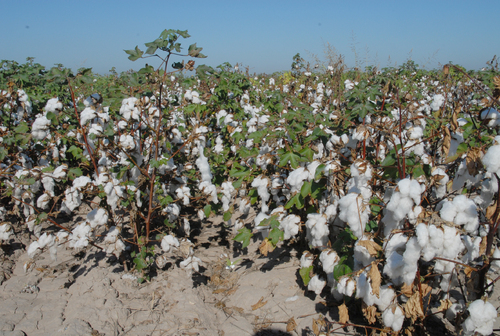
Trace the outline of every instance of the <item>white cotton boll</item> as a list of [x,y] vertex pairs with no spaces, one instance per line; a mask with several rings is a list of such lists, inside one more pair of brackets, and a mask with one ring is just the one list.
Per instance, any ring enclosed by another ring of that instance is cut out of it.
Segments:
[[498,247],[496,247],[493,254],[493,258],[498,259],[496,260],[491,261],[490,265],[495,269],[498,270],[500,269],[500,251]]
[[33,241],[28,248],[27,252],[29,257],[29,258],[33,258],[35,254],[40,247],[38,241]]
[[483,164],[487,171],[493,174],[493,173],[497,173],[497,176],[500,172],[500,145],[497,145],[489,147],[487,152],[482,158],[481,160]]
[[87,184],[91,183],[93,181],[87,176],[82,176],[75,178],[75,180],[73,182],[73,187],[77,189],[77,190],[81,190],[83,188],[87,186]]
[[76,249],[79,249],[87,246],[89,242],[89,238],[92,230],[90,226],[86,222],[82,222],[74,228],[70,236],[69,237],[69,246]]
[[300,262],[300,267],[303,268],[308,268],[308,267],[312,266],[314,259],[314,255],[312,254],[308,251],[304,251],[301,257]]
[[8,241],[11,233],[11,228],[10,224],[6,224],[6,223],[0,225],[0,245],[2,241]]
[[251,204],[249,200],[244,198],[243,197],[240,201],[239,207],[239,211],[244,215],[248,215],[251,207]]
[[444,103],[445,101],[445,97],[441,94],[436,94],[435,96],[434,94],[433,100],[430,104],[432,111],[438,111]]
[[466,308],[465,302],[462,300],[461,300],[457,303],[453,303],[447,310],[445,315],[448,320],[453,323],[455,320],[458,314],[459,313],[463,312]]
[[268,202],[270,198],[270,194],[268,190],[269,179],[265,178],[261,178],[260,176],[253,180],[251,186],[257,189],[257,191],[262,201],[262,207],[261,207],[263,212],[267,212],[268,207],[267,206],[267,202]]
[[224,212],[229,210],[229,205],[232,199],[232,194],[235,190],[235,189],[231,182],[225,182],[223,183],[222,184],[222,191],[223,195],[221,199],[221,200],[223,204],[223,208]]
[[261,212],[255,217],[254,222],[254,224],[255,228],[259,230],[263,230],[269,228],[266,226],[260,226],[260,223],[266,219],[270,218],[271,217],[263,212]]
[[321,294],[322,291],[326,284],[326,281],[321,278],[317,275],[316,275],[311,278],[309,283],[308,286],[308,290],[312,291],[317,295]]
[[81,113],[80,118],[80,124],[83,126],[87,124],[88,122],[97,117],[95,110],[90,107],[86,107]]
[[369,218],[368,213],[369,208],[363,204],[363,197],[356,193],[350,193],[340,199],[338,203],[339,207],[339,218],[350,226],[352,232],[359,240],[363,235],[364,231]]
[[122,148],[128,151],[131,151],[135,149],[135,143],[134,139],[131,135],[127,134],[122,134],[120,137],[119,143]]
[[51,121],[44,116],[41,116],[36,119],[32,125],[32,135],[34,139],[38,140],[42,140],[47,137],[49,136],[49,127],[51,123]]
[[122,100],[122,104],[120,109],[120,113],[127,121],[131,119],[134,119],[138,121],[140,120],[140,112],[136,106],[135,105],[138,99],[134,97],[129,97],[131,98],[126,98]]
[[163,237],[161,243],[161,247],[164,252],[168,252],[173,248],[177,248],[181,245],[180,244],[177,238],[176,238],[171,235],[167,235]]
[[386,258],[386,263],[382,272],[389,277],[397,285],[401,284],[402,281],[401,278],[403,274],[404,260],[402,255],[395,251],[389,254],[386,253],[387,257]]
[[307,215],[308,219],[306,223],[307,233],[307,239],[312,247],[323,248],[327,246],[329,240],[328,236],[329,234],[329,230],[326,219],[326,216],[316,213],[311,213]]
[[49,203],[52,197],[47,193],[43,193],[37,200],[37,207],[44,210],[48,209],[49,205]]
[[176,203],[172,203],[166,206],[163,210],[163,212],[167,214],[167,218],[170,223],[174,223],[175,221],[178,217],[180,213],[180,205],[179,207]]
[[101,208],[96,208],[87,214],[87,220],[90,224],[91,227],[94,228],[101,225],[105,225],[107,223],[108,219],[108,215],[105,209]]
[[284,240],[287,240],[297,235],[299,231],[299,225],[301,220],[299,216],[295,215],[287,215],[289,216],[284,217],[280,224],[279,228],[284,231]]
[[435,182],[434,189],[435,195],[437,198],[441,198],[445,196],[446,194],[447,184],[449,180],[449,177],[443,169],[439,168],[434,168],[431,174],[434,178]]
[[351,297],[353,295],[356,288],[356,281],[346,276],[343,276],[339,281],[337,285],[337,291],[341,294]]
[[[354,247],[354,255],[353,253],[354,261],[354,271],[360,270],[361,269],[371,264],[371,262],[376,260],[368,251],[366,247],[361,245],[360,242],[367,240],[368,239],[364,237],[362,238],[357,240]],[[370,239],[371,242],[374,239]]]
[[427,246],[429,239],[429,233],[426,224],[421,223],[416,226],[416,235],[420,246],[423,248]]
[[190,234],[190,223],[188,219],[186,218],[184,218],[183,221],[183,229],[187,236],[188,235]]
[[454,198],[452,202],[446,201],[440,211],[440,215],[444,220],[451,221],[458,225],[464,225],[465,230],[470,233],[474,233],[477,229],[479,225],[479,221],[478,214],[475,203],[471,200],[465,195],[459,195]]
[[412,224],[416,224],[416,223],[418,220],[418,216],[422,213],[423,209],[421,206],[415,206],[408,214],[408,219],[411,225]]
[[402,309],[397,305],[389,307],[382,312],[382,317],[384,325],[393,329],[394,331],[398,332],[402,327],[404,320],[405,317]]
[[480,237],[471,238],[471,237],[467,235],[463,235],[462,237],[463,245],[464,243],[466,250],[467,248],[467,253],[462,257],[462,261],[467,264],[471,263],[474,260],[479,257],[480,245],[482,238]]
[[300,191],[305,180],[307,180],[309,176],[309,172],[303,167],[299,167],[291,172],[288,177],[286,181],[288,185],[290,185],[291,189],[290,190],[291,194]]
[[443,228],[443,248],[442,257],[453,260],[458,257],[459,253],[465,248],[458,230],[455,227],[445,226]]
[[57,110],[62,110],[63,108],[63,104],[59,101],[57,97],[56,98],[52,98],[48,100],[44,108],[46,112],[51,112],[55,113],[59,111]]
[[468,308],[470,315],[463,324],[464,331],[464,335],[473,335],[474,333],[478,333],[482,335],[490,335],[493,331],[493,326],[497,316],[496,308],[490,303],[479,299],[470,304]]
[[495,127],[500,125],[500,113],[495,109],[490,107],[481,112],[480,117],[481,120],[486,120],[489,127]]
[[120,233],[120,231],[116,226],[112,226],[106,236],[104,240],[105,243],[107,243],[111,244],[116,242]]
[[188,274],[189,275],[191,275],[193,271],[199,272],[199,267],[202,263],[201,259],[198,259],[200,258],[194,256],[190,256],[180,263],[180,267],[185,270]]
[[330,249],[326,249],[321,252],[319,258],[323,268],[323,271],[328,274],[331,273],[333,274],[333,270],[334,268],[338,263],[340,259],[338,255],[334,250]]
[[420,257],[421,248],[416,237],[413,237],[408,240],[407,246],[406,244],[406,249],[403,255],[403,262],[404,264],[402,272],[402,279],[405,284],[410,285],[413,283],[418,267],[418,261]]

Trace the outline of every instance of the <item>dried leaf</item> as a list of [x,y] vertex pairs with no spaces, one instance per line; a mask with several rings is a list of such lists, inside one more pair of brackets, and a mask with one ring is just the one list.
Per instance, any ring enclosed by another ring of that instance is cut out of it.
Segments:
[[442,152],[444,157],[448,157],[449,152],[451,144],[451,135],[450,131],[447,127],[443,127],[443,137]]
[[408,297],[411,297],[413,293],[413,286],[412,284],[408,285],[406,283],[402,286],[401,290],[401,294],[403,294]]
[[479,255],[481,256],[486,254],[487,242],[487,238],[486,236],[482,238],[480,245],[479,251]]
[[492,222],[495,222],[495,218],[494,220],[493,217],[495,213],[497,205],[497,201],[496,200],[493,204],[487,207],[485,216]]
[[268,253],[273,251],[274,249],[274,247],[270,241],[266,238],[262,241],[262,242],[259,247],[259,251],[260,251],[262,255],[267,256]]
[[483,165],[481,159],[482,152],[480,148],[476,148],[472,147],[468,150],[466,158],[466,163],[467,169],[470,175],[474,176],[478,174],[481,169],[482,171]]
[[374,324],[377,320],[377,318],[376,318],[378,314],[377,312],[377,308],[373,305],[369,306],[367,306],[363,303],[362,311],[364,316],[367,320],[369,324]]
[[450,121],[451,129],[452,131],[456,131],[458,128],[459,127],[457,119],[458,118],[458,114],[461,110],[461,106],[459,104],[454,110],[454,111],[452,114],[451,123]]
[[343,304],[339,306],[339,322],[343,324],[343,323],[347,323],[349,321],[349,317],[348,310],[344,302]]
[[468,277],[470,277],[470,276],[474,270],[471,267],[467,266],[464,270],[465,275]]
[[362,240],[358,242],[358,246],[362,246],[366,248],[371,256],[375,256],[375,258],[378,254],[378,251],[380,251],[382,250],[381,246],[374,242],[375,241],[367,240]]
[[437,310],[442,312],[447,310],[451,307],[452,303],[449,299],[442,299],[444,300],[440,300],[440,305]]
[[421,284],[421,286],[422,296],[425,297],[431,292],[432,288],[432,287],[426,284]]
[[313,319],[312,327],[313,331],[313,333],[317,336],[319,335],[320,331],[320,325],[319,327],[316,319]]
[[371,264],[371,268],[369,272],[368,271],[368,276],[371,280],[371,284],[373,293],[374,294],[379,298],[380,293],[381,277],[380,273],[378,269],[377,264],[374,260]]
[[294,318],[292,316],[287,322],[286,331],[289,332],[296,330],[297,324]]
[[410,298],[406,303],[404,307],[405,315],[407,318],[411,318],[413,324],[415,322],[417,318],[423,318],[424,316],[423,310],[422,310],[420,293],[417,290]]
[[257,303],[251,306],[252,310],[256,310],[262,307],[266,304],[267,304],[268,301],[263,301],[264,299],[264,297],[262,296]]

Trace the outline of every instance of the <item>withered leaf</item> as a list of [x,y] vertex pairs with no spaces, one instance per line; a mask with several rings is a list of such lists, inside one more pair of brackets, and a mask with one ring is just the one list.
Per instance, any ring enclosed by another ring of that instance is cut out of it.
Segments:
[[313,333],[317,336],[319,335],[320,331],[320,325],[319,327],[316,319],[313,319],[312,327],[313,331]]
[[495,219],[493,217],[495,213],[497,205],[497,201],[496,200],[493,204],[487,207],[485,216],[492,222],[495,222]]
[[478,174],[481,169],[483,168],[483,163],[482,165],[481,158],[482,152],[480,148],[470,147],[467,153],[466,160],[466,166],[468,171],[470,175],[474,176]]
[[426,284],[421,284],[421,288],[423,297],[425,297],[431,292],[432,288],[432,287]]
[[264,297],[262,296],[257,303],[251,306],[252,310],[256,310],[262,307],[266,304],[267,304],[268,301],[263,301],[264,299]]
[[444,299],[440,300],[440,307],[439,305],[438,311],[444,311],[448,310],[451,307],[452,303],[449,299]]
[[410,298],[406,303],[404,307],[405,315],[407,318],[411,318],[411,319],[413,323],[415,322],[417,318],[423,318],[424,314],[422,309],[421,302],[420,292],[416,291]]
[[487,244],[487,236],[483,237],[480,244],[479,253],[480,256],[485,255],[487,251],[486,252]]
[[371,264],[371,268],[369,272],[368,271],[368,276],[371,280],[371,283],[373,294],[375,294],[379,299],[380,295],[381,276],[378,269],[377,264],[374,260]]
[[451,145],[451,135],[450,131],[447,127],[443,127],[443,137],[442,152],[444,157],[448,157],[449,152]]
[[349,317],[348,310],[344,302],[343,304],[339,306],[339,322],[343,324],[343,323],[347,323],[349,321]]
[[262,241],[262,242],[259,247],[259,251],[260,251],[262,255],[267,256],[268,253],[273,251],[274,249],[274,247],[270,241],[266,238]]
[[374,305],[368,306],[367,307],[364,303],[363,305],[362,310],[364,316],[367,320],[369,324],[374,324],[377,320],[377,309]]
[[466,277],[470,277],[473,271],[474,271],[473,268],[472,268],[468,266],[464,269],[464,272],[466,276]]
[[358,243],[359,246],[362,246],[366,248],[371,256],[375,256],[375,258],[378,254],[378,251],[380,251],[382,250],[381,246],[374,242],[375,241],[367,240],[360,240]]
[[413,286],[412,284],[408,285],[406,283],[402,285],[401,292],[401,293],[408,297],[411,297],[413,293]]
[[297,324],[294,318],[293,317],[291,318],[287,321],[286,331],[289,332],[290,332],[296,329],[297,325]]

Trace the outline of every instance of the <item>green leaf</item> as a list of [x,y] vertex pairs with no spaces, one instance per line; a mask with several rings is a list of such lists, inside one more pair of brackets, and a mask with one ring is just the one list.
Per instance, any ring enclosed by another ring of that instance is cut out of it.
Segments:
[[270,231],[268,236],[269,240],[273,245],[275,247],[280,240],[283,240],[284,236],[284,232],[276,227],[271,230]]
[[142,271],[142,270],[147,268],[148,266],[148,265],[144,259],[140,258],[134,258],[133,261],[135,265],[135,267],[138,271]]
[[313,265],[312,265],[308,267],[304,267],[299,270],[299,273],[302,279],[305,286],[307,286],[309,283],[311,279],[310,275],[313,268]]
[[188,55],[192,57],[201,58],[206,58],[206,56],[202,54],[201,53],[201,52],[203,48],[197,48],[196,43],[190,45],[188,51]]
[[0,147],[0,162],[3,161],[8,154],[7,150],[4,147]]
[[335,280],[339,281],[340,277],[352,273],[352,269],[347,264],[343,263],[338,263],[334,268],[333,273]]
[[81,169],[77,167],[73,167],[68,170],[68,177],[72,180],[76,178],[77,177],[81,176],[83,173]]
[[17,133],[27,133],[29,130],[29,128],[26,122],[22,121],[18,126],[14,128],[14,132]]
[[305,202],[304,197],[302,197],[301,193],[297,193],[289,200],[285,206],[285,209],[289,209],[295,205],[295,206],[297,209],[301,209],[305,206]]
[[231,219],[232,215],[233,214],[229,211],[226,211],[223,216],[224,221],[229,221]]
[[242,248],[246,248],[248,246],[253,235],[250,229],[246,228],[242,228],[238,231],[239,233],[233,238],[235,241],[242,242],[243,245]]
[[458,145],[456,153],[458,154],[456,155],[461,155],[467,152],[468,148],[469,147],[467,143],[462,143]]
[[301,191],[300,192],[301,196],[305,198],[307,196],[311,193],[311,189],[312,183],[313,182],[307,181],[302,185]]
[[381,164],[383,166],[391,166],[395,164],[396,162],[396,158],[394,153],[389,153],[391,154],[387,155]]
[[137,45],[134,50],[124,50],[126,53],[130,55],[128,58],[129,59],[132,61],[136,61],[138,59],[142,57],[143,53],[138,47]]
[[207,217],[208,219],[211,213],[212,209],[210,204],[206,204],[208,205],[204,205],[206,206],[203,208],[206,219]]
[[279,167],[284,167],[289,161],[292,168],[296,169],[299,165],[300,160],[301,162],[301,157],[295,153],[293,152],[287,152],[280,156]]

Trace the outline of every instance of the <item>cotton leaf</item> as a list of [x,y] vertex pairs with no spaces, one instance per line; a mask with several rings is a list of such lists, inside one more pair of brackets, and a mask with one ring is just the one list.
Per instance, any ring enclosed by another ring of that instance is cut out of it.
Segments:
[[274,247],[272,243],[266,238],[262,241],[262,242],[259,247],[259,251],[260,251],[262,255],[267,256],[268,253],[273,251],[274,249]]
[[349,317],[348,310],[344,302],[343,304],[339,306],[339,322],[343,324],[343,323],[347,323],[349,321]]

